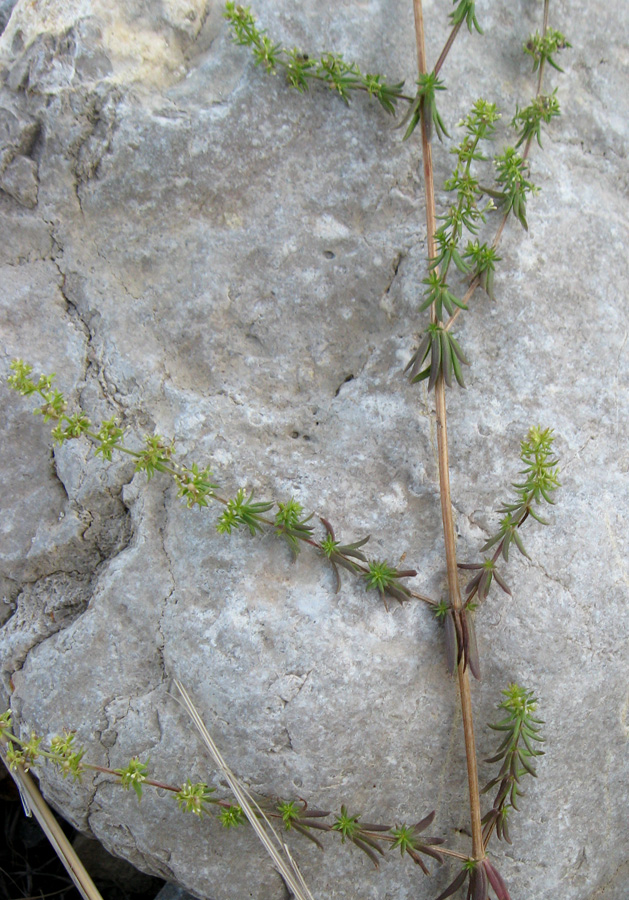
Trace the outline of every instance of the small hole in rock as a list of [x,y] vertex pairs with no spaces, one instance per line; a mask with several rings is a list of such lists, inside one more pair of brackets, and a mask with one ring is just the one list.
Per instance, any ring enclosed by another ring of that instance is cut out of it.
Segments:
[[298,438],[300,435],[301,434],[297,431],[293,431],[290,436],[294,439]]
[[303,434],[303,439],[306,441],[310,441],[311,439],[311,437],[310,436],[305,434],[304,436]]
[[326,250],[323,254],[325,258],[329,259],[333,259],[335,258],[335,254],[334,252],[330,250]]

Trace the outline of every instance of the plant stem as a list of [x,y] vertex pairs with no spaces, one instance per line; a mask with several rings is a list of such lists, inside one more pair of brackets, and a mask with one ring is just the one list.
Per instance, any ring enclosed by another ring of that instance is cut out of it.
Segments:
[[[449,466],[447,432],[447,416],[443,375],[439,375],[435,388],[440,494],[446,556],[447,575],[450,601],[455,610],[461,610],[462,606],[458,575],[454,526],[449,477]],[[474,859],[482,859],[485,854],[482,835],[480,797],[469,677],[467,668],[459,664],[458,675],[467,765],[473,852]],[[436,256],[435,240],[436,220],[432,155],[427,122],[422,106],[421,113],[421,134],[426,203],[427,240],[429,259]],[[422,0],[413,0],[417,49],[419,75],[427,74]],[[433,304],[431,320],[436,322],[436,312]]]
[[[545,36],[548,29],[549,19],[549,12],[550,0],[544,0],[543,27],[542,35]],[[543,79],[545,61],[545,57],[543,55],[540,61],[537,94],[539,95],[541,91]]]
[[461,27],[462,22],[460,22],[454,26],[446,42],[435,66],[433,70],[437,75],[443,65],[448,54]]

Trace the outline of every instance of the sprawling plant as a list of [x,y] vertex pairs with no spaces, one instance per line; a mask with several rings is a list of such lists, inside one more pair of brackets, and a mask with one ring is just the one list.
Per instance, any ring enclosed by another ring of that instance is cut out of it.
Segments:
[[[0,717],[0,737],[9,766],[24,769],[46,762],[76,780],[89,770],[107,774],[140,796],[147,785],[172,793],[181,809],[199,816],[214,809],[225,829],[234,829],[255,818],[267,818],[321,846],[324,833],[364,852],[377,868],[386,847],[410,859],[428,875],[427,861],[457,860],[457,874],[437,900],[444,900],[462,889],[468,900],[487,900],[491,888],[498,900],[509,900],[508,888],[487,853],[492,836],[510,842],[509,822],[522,796],[522,779],[536,775],[535,763],[543,740],[534,692],[514,683],[503,691],[502,718],[490,727],[503,735],[497,751],[486,762],[499,768],[481,792],[474,733],[470,676],[480,677],[481,662],[475,635],[474,611],[487,600],[493,584],[511,594],[504,572],[513,548],[527,557],[523,536],[526,521],[547,525],[541,510],[553,502],[560,475],[551,428],[531,427],[520,443],[521,470],[512,485],[512,495],[499,507],[496,529],[479,550],[480,561],[459,563],[457,557],[450,487],[446,389],[464,385],[464,369],[470,362],[453,329],[459,317],[470,312],[470,301],[479,287],[494,299],[499,241],[509,218],[527,229],[527,202],[538,190],[530,179],[529,156],[534,141],[541,146],[543,129],[560,113],[557,92],[543,93],[546,64],[561,72],[556,56],[569,45],[564,35],[549,26],[549,0],[544,0],[542,29],[525,41],[524,52],[531,57],[538,82],[534,96],[509,119],[514,140],[492,153],[502,113],[494,102],[479,97],[459,125],[446,125],[438,107],[439,94],[447,87],[438,75],[462,25],[482,35],[473,0],[454,0],[450,15],[452,30],[433,69],[427,68],[422,0],[414,0],[418,69],[415,92],[406,95],[403,82],[390,82],[381,74],[366,73],[334,52],[312,55],[281,46],[259,27],[250,9],[229,1],[224,9],[235,43],[251,48],[256,63],[268,73],[283,72],[289,85],[303,93],[319,85],[335,92],[346,104],[359,91],[378,101],[387,113],[395,114],[402,103],[408,106],[401,120],[405,140],[419,133],[425,186],[428,256],[418,313],[428,313],[405,371],[414,385],[424,383],[433,394],[437,424],[439,475],[448,589],[448,598],[438,600],[412,590],[406,580],[416,575],[415,569],[400,570],[385,559],[368,557],[369,536],[340,540],[328,519],[317,521],[295,498],[259,499],[243,484],[229,497],[214,472],[194,462],[178,462],[175,442],[158,434],[146,435],[141,445],[112,418],[94,425],[84,409],[72,410],[50,375],[34,375],[32,365],[15,359],[8,382],[20,394],[37,398],[36,412],[53,425],[52,436],[58,444],[85,438],[106,461],[116,452],[130,455],[138,472],[172,478],[186,506],[222,506],[215,528],[224,537],[243,527],[254,537],[266,531],[286,542],[295,557],[306,546],[332,566],[338,591],[341,584],[341,570],[362,581],[366,590],[377,591],[384,603],[422,600],[444,625],[445,655],[450,672],[456,676],[461,703],[469,789],[471,841],[467,854],[447,848],[442,837],[424,835],[436,816],[431,811],[414,824],[367,823],[353,806],[343,804],[337,813],[311,808],[300,798],[259,798],[253,813],[235,797],[219,797],[204,783],[165,784],[148,777],[148,763],[134,757],[126,767],[113,770],[89,763],[69,732],[44,745],[40,737],[21,738],[12,730],[10,713]],[[460,139],[451,148],[455,167],[444,185],[449,203],[438,217],[435,202],[431,141],[448,139],[457,127]],[[490,807],[483,812],[481,796],[496,791]]]

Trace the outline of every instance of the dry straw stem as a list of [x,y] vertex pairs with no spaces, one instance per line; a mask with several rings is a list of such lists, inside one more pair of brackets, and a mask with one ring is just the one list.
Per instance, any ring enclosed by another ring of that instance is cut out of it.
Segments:
[[[287,847],[280,838],[267,817],[246,788],[237,778],[228,766],[213,740],[183,684],[176,679],[172,679],[174,684],[180,693],[183,705],[192,720],[212,758],[226,779],[233,794],[263,846],[273,861],[277,870],[294,896],[298,900],[315,900]],[[261,817],[267,828],[260,821]],[[279,845],[280,851],[275,847]]]
[[[440,375],[435,386],[440,496],[446,556],[447,575],[450,601],[455,611],[462,609],[457,563],[455,535],[450,486],[445,390],[444,375]],[[458,676],[465,744],[470,802],[473,854],[474,858],[481,859],[485,856],[482,834],[480,796],[469,675],[465,665],[458,665]],[[436,220],[432,150],[429,135],[429,126],[422,106],[421,111],[421,136],[426,203],[426,214],[428,253],[430,260],[437,256],[435,244]],[[422,0],[414,0],[414,13],[419,75],[427,73]],[[431,321],[436,323],[436,312],[433,304],[431,311]],[[450,46],[456,35],[451,35]]]
[[5,765],[12,776],[17,786],[27,815],[34,815],[49,841],[84,900],[103,900],[102,896],[97,889],[40,792],[32,776],[19,763],[13,770],[9,767],[5,753],[5,744],[0,740],[0,756]]

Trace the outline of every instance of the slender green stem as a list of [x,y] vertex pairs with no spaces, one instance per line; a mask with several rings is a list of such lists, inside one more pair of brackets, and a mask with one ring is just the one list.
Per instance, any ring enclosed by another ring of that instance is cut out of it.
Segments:
[[[481,138],[480,133],[476,132],[475,136],[469,152],[469,156],[465,166],[465,176],[469,176],[471,169],[472,160],[474,152]],[[457,207],[457,216],[461,213],[466,199],[462,196],[459,199]],[[451,262],[451,257],[447,262],[445,268],[441,274],[445,282]]]

